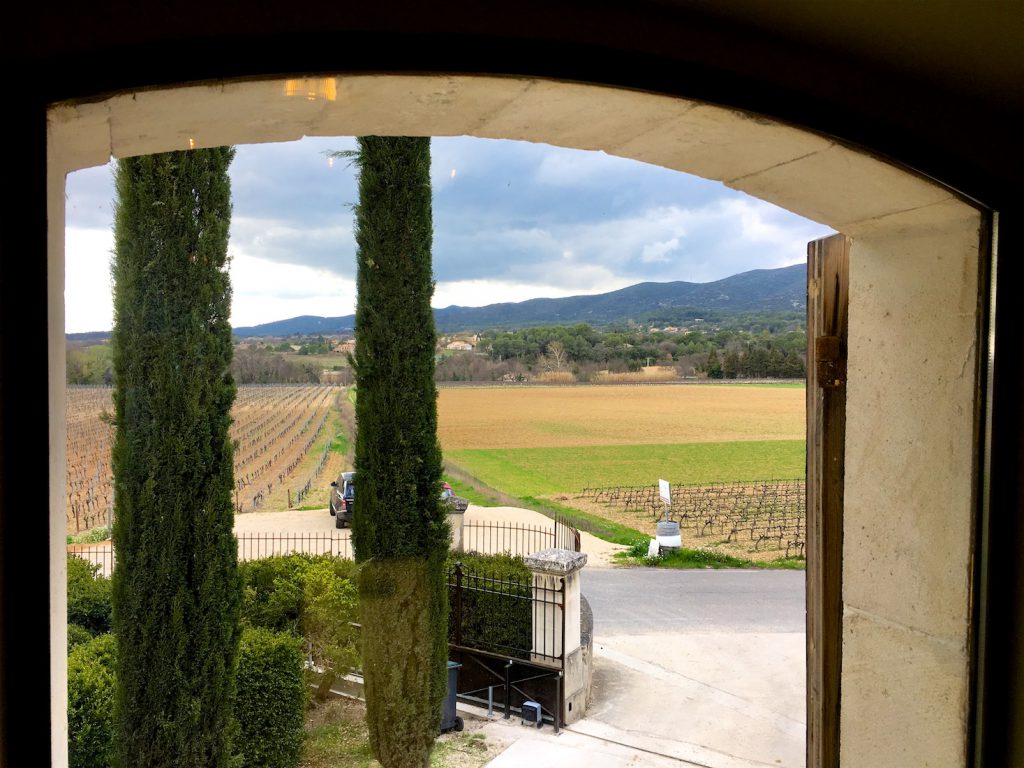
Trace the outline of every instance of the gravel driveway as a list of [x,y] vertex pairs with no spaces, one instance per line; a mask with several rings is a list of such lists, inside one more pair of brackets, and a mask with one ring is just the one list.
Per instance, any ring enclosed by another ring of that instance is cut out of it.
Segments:
[[[336,529],[334,519],[325,508],[318,510],[294,510],[278,512],[257,512],[238,514],[235,518],[235,531],[236,535],[251,534],[318,534],[333,533],[342,538],[350,538],[350,528]],[[471,504],[465,514],[464,523],[510,522],[536,526],[550,526],[552,520],[536,512],[516,507],[483,507]],[[581,550],[588,555],[588,567],[602,568],[612,566],[611,554],[626,548],[608,543],[583,531],[581,535]]]

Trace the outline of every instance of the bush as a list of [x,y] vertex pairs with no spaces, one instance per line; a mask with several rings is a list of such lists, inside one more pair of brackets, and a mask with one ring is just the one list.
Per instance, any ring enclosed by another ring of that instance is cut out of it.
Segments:
[[238,744],[244,768],[291,768],[297,765],[301,754],[306,698],[304,675],[304,656],[301,640],[286,632],[277,632],[264,628],[247,628],[242,634],[237,675],[237,693],[235,715],[239,730]]
[[77,646],[68,657],[68,727],[69,765],[73,768],[106,768],[111,764],[113,740],[113,715],[115,688],[114,666],[117,648],[114,636],[106,633]]
[[241,613],[243,624],[298,634],[298,624],[302,609],[303,587],[303,574],[310,561],[309,555],[287,555],[238,563],[238,568],[243,587],[243,598]]
[[111,598],[111,580],[98,575],[99,565],[91,563],[75,555],[69,554],[67,558],[67,596],[68,600],[67,619],[69,624],[76,624],[84,628],[94,635],[110,632],[112,607]]
[[320,559],[311,563],[305,572],[304,595],[301,622],[303,635],[309,644],[313,660],[325,669],[318,691],[319,698],[326,698],[336,675],[344,674],[359,664],[358,638],[357,631],[352,625],[358,618],[358,589],[356,583],[347,578],[339,578],[334,561]]
[[[451,607],[449,618],[449,641],[455,641],[457,614],[461,611],[462,645],[497,652],[512,650],[528,652],[532,649],[532,604],[529,599],[532,595],[532,574],[525,565],[522,557],[503,554],[483,555],[472,553],[459,553],[457,559],[463,566],[463,586],[460,609],[457,602],[455,586],[449,586],[449,600]],[[456,558],[450,555],[448,563],[451,583],[455,581],[453,569]],[[485,579],[497,579],[503,582],[501,586],[490,583]]]
[[311,569],[328,568],[336,579],[348,582],[354,582],[356,566],[352,561],[329,555],[314,556],[303,554],[291,554],[238,563],[239,572],[243,586],[243,603],[241,613],[243,624],[288,632],[298,635],[302,632],[302,618],[305,602],[307,575]]
[[93,635],[85,628],[79,625],[69,622],[67,635],[68,639],[68,655],[77,647],[88,643],[93,639]]

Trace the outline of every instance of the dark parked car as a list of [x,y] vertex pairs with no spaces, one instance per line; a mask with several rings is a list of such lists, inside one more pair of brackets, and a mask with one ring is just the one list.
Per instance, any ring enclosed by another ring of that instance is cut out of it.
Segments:
[[336,528],[344,528],[348,522],[352,521],[354,513],[354,501],[355,491],[354,472],[342,472],[337,479],[331,483],[332,489],[329,507],[330,514],[335,517]]
[[[330,514],[335,517],[336,528],[344,528],[353,518],[355,489],[354,472],[344,472],[338,476],[337,480],[331,483],[332,490],[329,508]],[[448,483],[444,482],[442,487],[441,498],[445,503],[456,511],[463,512],[468,508],[469,501],[462,497],[456,496]]]

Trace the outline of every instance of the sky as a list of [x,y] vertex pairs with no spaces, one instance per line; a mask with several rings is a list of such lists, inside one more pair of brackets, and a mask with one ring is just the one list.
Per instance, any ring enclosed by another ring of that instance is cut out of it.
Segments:
[[[598,152],[513,141],[460,137],[432,139],[434,306],[475,306],[533,298],[602,293],[646,281],[708,282],[753,269],[784,267],[806,259],[806,243],[833,230],[713,181]],[[355,251],[353,206],[357,201],[356,171],[345,159],[329,160],[327,152],[355,148],[355,138],[306,138],[296,142],[239,146],[230,169],[233,209],[228,251],[233,289],[232,326],[246,326],[304,315],[339,316],[355,313]],[[110,330],[113,320],[110,273],[114,190],[112,164],[69,174],[66,187],[66,333]]]

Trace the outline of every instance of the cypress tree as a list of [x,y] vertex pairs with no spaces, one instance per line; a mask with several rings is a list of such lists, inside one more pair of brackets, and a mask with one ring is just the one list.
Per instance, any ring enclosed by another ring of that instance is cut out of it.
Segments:
[[444,564],[451,540],[446,513],[439,498],[442,464],[437,434],[437,393],[434,381],[435,328],[430,302],[433,291],[431,256],[432,226],[429,138],[371,136],[358,139],[359,201],[356,207],[357,291],[355,368],[357,380],[355,466],[359,501],[352,532],[356,558],[360,563],[360,596],[363,666],[371,747],[384,768],[421,768],[428,764],[431,747],[438,732],[446,683],[447,635],[447,593]]
[[112,337],[116,431],[112,455],[115,490],[114,540],[118,563],[113,575],[113,622],[118,641],[115,743],[116,763],[123,768],[139,766],[209,767],[226,765],[229,760],[241,590],[237,570],[237,545],[233,533],[233,446],[228,432],[235,387],[231,374],[230,284],[226,266],[231,205],[228,169],[235,149],[225,147],[121,159],[116,176],[114,279],[115,317]]

